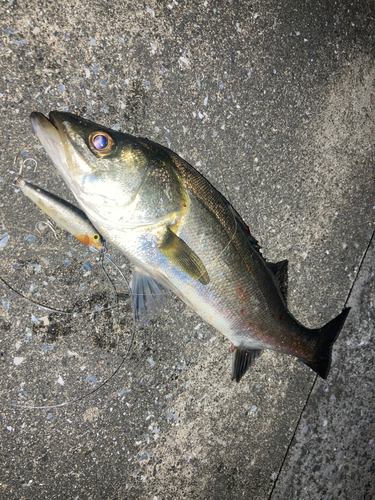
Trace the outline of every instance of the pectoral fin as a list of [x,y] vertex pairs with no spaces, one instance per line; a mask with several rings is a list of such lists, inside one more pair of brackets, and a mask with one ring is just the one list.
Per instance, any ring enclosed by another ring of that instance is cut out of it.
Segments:
[[203,285],[208,284],[210,280],[206,269],[201,260],[195,252],[180,238],[168,228],[162,240],[159,244],[159,249],[163,254],[172,264],[174,266],[178,268],[194,279],[200,281]]
[[138,326],[144,326],[164,305],[167,295],[169,291],[152,277],[143,273],[142,271],[136,268],[133,273],[131,286],[132,292],[132,311],[135,322]]
[[263,350],[257,349],[247,349],[240,347],[234,347],[232,343],[232,372],[231,376],[232,380],[239,382],[242,377],[245,373],[249,367],[257,357],[259,357]]

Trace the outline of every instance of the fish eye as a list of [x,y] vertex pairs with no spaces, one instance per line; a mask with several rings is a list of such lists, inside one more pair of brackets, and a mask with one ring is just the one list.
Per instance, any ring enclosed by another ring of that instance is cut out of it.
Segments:
[[93,144],[96,149],[101,150],[105,149],[108,145],[108,139],[103,135],[96,135],[93,140]]
[[89,144],[91,149],[96,155],[101,156],[106,156],[112,153],[115,147],[115,142],[113,138],[106,132],[102,131],[98,131],[90,134],[89,139]]
[[93,236],[93,240],[96,241],[97,241],[101,238],[100,237],[98,234],[94,234]]

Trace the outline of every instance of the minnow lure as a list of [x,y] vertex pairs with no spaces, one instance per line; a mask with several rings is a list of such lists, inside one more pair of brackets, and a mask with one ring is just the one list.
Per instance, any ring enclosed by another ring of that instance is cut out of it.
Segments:
[[[107,255],[107,251],[104,239],[96,229],[90,222],[84,212],[68,202],[49,192],[27,181],[18,175],[13,184],[16,187],[20,187],[24,194],[38,206],[61,228],[73,235],[82,243],[91,246],[110,262],[118,271],[130,291],[129,284],[121,270],[113,260]],[[101,309],[85,312],[68,311],[54,308],[35,301],[26,296],[17,290],[0,276],[0,281],[20,297],[39,307],[49,311],[61,314],[76,315],[76,314],[89,315],[110,310],[118,306],[118,304]],[[111,283],[112,281],[108,275],[103,266],[103,270]],[[55,232],[49,220],[46,225],[52,228],[55,234]]]
[[71,204],[55,195],[33,184],[19,176],[16,179],[14,185],[19,187],[25,195],[31,200],[43,211],[61,228],[65,230],[74,236],[82,243],[86,245],[92,246],[100,251],[106,251],[104,239],[89,220],[83,211]]

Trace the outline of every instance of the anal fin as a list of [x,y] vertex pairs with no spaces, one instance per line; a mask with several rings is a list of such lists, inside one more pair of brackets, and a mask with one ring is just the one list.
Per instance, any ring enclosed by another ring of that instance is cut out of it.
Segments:
[[232,347],[232,370],[231,379],[239,382],[249,367],[254,361],[255,359],[259,357],[262,352],[262,349],[248,349],[241,347]]

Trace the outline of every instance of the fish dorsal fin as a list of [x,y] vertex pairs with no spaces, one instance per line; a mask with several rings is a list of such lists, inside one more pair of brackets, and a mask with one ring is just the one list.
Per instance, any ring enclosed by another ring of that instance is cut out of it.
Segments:
[[232,372],[231,376],[232,380],[240,381],[240,380],[254,360],[259,357],[263,350],[257,349],[248,349],[241,347],[235,347],[232,354]]
[[173,265],[181,270],[194,279],[199,281],[204,285],[208,284],[210,280],[206,269],[200,258],[198,256],[185,242],[174,233],[172,230],[168,228],[164,234],[162,239],[159,243],[159,249],[163,254],[171,263]]
[[286,304],[287,302],[288,276],[288,260],[284,260],[277,263],[272,263],[268,262],[267,264],[269,268],[274,275],[277,281],[282,295]]
[[131,287],[132,293],[132,312],[135,323],[139,326],[144,326],[158,311],[164,305],[168,291],[169,290],[159,283],[152,277],[146,274],[139,269],[135,268],[132,277]]

